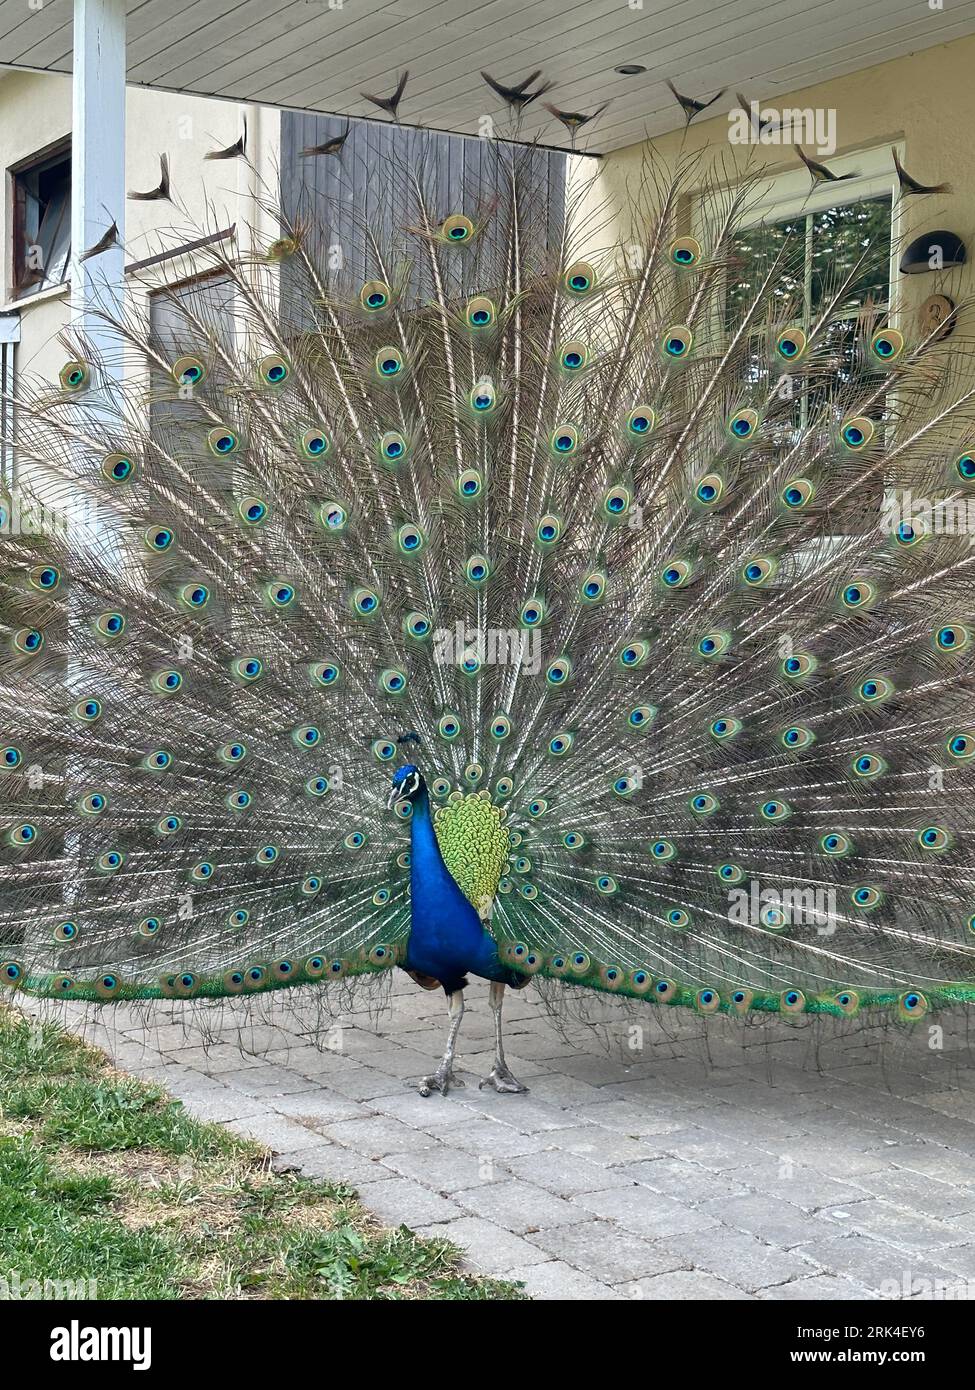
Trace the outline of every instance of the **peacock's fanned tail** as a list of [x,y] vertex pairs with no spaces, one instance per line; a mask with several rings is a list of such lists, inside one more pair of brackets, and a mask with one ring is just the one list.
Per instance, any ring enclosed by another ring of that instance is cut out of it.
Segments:
[[732,304],[737,227],[752,186],[695,188],[696,169],[649,170],[640,198],[654,208],[620,246],[598,251],[601,216],[584,188],[555,230],[540,215],[530,156],[499,152],[492,200],[442,206],[421,173],[390,170],[390,187],[411,194],[411,225],[391,232],[382,218],[356,228],[370,278],[351,286],[307,207],[260,256],[210,247],[218,289],[174,299],[165,336],[135,313],[115,326],[123,384],[79,341],[59,378],[18,399],[16,455],[34,498],[8,496],[2,540],[0,951],[3,983],[39,995],[89,999],[232,996],[383,971],[404,958],[409,929],[409,802],[387,808],[391,769],[405,759],[423,768],[445,856],[462,887],[486,912],[496,883],[492,928],[513,970],[701,1011],[851,1014],[873,1005],[916,1019],[934,1006],[975,1000],[973,605],[975,553],[966,534],[912,517],[888,526],[885,489],[967,509],[975,499],[974,398],[960,336],[912,342],[897,312],[856,303],[859,264],[830,278],[818,311],[804,322],[788,238]]

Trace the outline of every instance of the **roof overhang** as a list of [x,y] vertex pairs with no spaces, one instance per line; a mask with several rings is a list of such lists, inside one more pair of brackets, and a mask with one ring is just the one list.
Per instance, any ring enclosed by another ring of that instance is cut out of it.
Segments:
[[[360,91],[389,92],[403,68],[411,73],[400,114],[405,123],[471,135],[483,134],[485,115],[497,121],[497,134],[567,146],[567,134],[538,101],[527,107],[517,133],[511,127],[505,106],[480,79],[482,67],[503,81],[515,83],[537,67],[555,84],[548,98],[564,109],[584,113],[611,99],[610,107],[579,142],[580,149],[607,152],[678,127],[683,118],[664,83],[670,77],[682,91],[707,98],[724,86],[729,93],[713,110],[728,110],[736,88],[764,100],[975,32],[975,0],[955,0],[938,10],[920,0],[870,0],[854,6],[843,0],[713,0],[496,0],[127,0],[127,82],[217,98],[360,117],[378,115]],[[22,0],[0,0],[0,66],[67,74],[72,66],[72,0],[47,0],[37,9]],[[626,77],[616,69],[634,63],[646,70]]]

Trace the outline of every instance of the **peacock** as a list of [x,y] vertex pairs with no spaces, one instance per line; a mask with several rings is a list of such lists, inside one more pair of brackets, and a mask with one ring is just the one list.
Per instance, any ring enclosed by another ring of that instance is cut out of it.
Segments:
[[482,1085],[522,1093],[503,1054],[503,995],[533,982],[736,1019],[918,1020],[975,998],[973,583],[975,556],[966,528],[947,524],[975,499],[975,396],[969,352],[950,322],[914,332],[904,305],[861,291],[866,250],[826,270],[816,311],[803,302],[801,226],[748,258],[741,235],[763,175],[709,175],[699,157],[649,158],[627,228],[612,236],[592,180],[574,173],[563,217],[547,215],[527,150],[497,141],[493,175],[450,204],[422,161],[388,170],[403,217],[355,215],[356,256],[336,257],[314,204],[292,215],[270,203],[274,226],[245,245],[209,237],[200,254],[225,287],[221,301],[174,296],[167,338],[132,304],[106,324],[109,348],[67,333],[61,375],[19,392],[14,445],[25,490],[4,497],[0,551],[0,978],[10,992],[61,1000],[206,1002],[375,982],[398,968],[448,1000],[447,1048],[420,1093],[450,1091],[469,976],[487,981],[495,1028],[495,1064]]

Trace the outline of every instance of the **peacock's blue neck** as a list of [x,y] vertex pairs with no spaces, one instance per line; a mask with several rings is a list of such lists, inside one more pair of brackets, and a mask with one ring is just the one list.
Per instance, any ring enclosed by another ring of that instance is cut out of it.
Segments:
[[412,801],[411,838],[411,884],[416,904],[416,894],[418,889],[442,888],[447,881],[456,894],[460,892],[441,855],[432,819],[428,790],[424,784]]
[[458,886],[443,860],[435,832],[427,789],[423,785],[414,798],[411,825],[411,930],[406,964],[443,982],[458,981],[468,971],[494,979],[499,968],[495,944],[482,925],[476,910]]

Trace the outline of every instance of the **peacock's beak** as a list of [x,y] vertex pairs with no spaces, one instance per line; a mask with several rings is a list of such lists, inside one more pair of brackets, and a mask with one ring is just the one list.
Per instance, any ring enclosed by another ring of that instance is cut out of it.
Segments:
[[394,785],[390,792],[388,800],[388,809],[393,809],[397,802],[401,799],[402,793],[401,787]]

